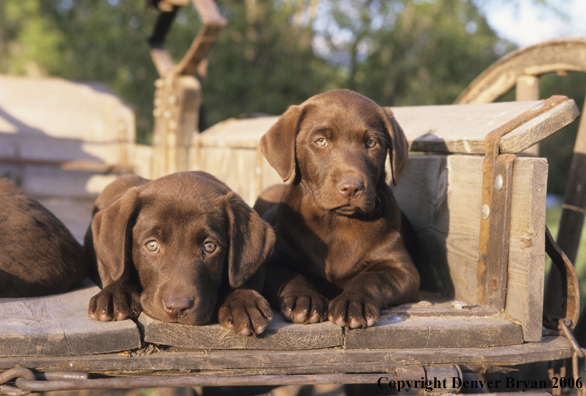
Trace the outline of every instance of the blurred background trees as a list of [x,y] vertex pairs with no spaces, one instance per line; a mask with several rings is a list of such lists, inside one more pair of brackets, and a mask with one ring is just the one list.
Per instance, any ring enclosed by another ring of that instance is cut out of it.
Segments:
[[[228,21],[209,57],[208,75],[203,82],[203,98],[209,126],[226,118],[260,114],[280,115],[290,104],[298,104],[314,94],[333,88],[349,88],[364,94],[384,106],[450,104],[473,79],[492,63],[516,47],[502,39],[489,26],[481,10],[482,0],[215,0]],[[138,142],[147,143],[151,140],[154,81],[158,76],[150,58],[146,39],[150,36],[159,11],[147,7],[145,0],[0,0],[0,73],[36,76],[56,76],[79,81],[90,80],[103,82],[134,107],[137,118]],[[571,131],[555,135],[552,144],[541,145],[550,162],[550,192],[563,194],[576,127]],[[176,61],[182,57],[201,26],[198,15],[192,7],[182,7],[167,40],[167,48]],[[582,103],[586,78],[570,73],[568,77],[548,76],[542,82],[542,95],[565,94]],[[502,100],[515,100],[513,93]]]

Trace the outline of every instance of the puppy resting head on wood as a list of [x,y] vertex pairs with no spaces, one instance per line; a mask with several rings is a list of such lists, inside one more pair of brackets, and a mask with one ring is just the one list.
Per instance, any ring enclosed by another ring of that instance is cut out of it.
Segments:
[[135,176],[123,176],[108,186],[96,200],[94,216],[86,238],[86,250],[90,259],[97,267],[103,290],[90,300],[89,315],[93,319],[105,321],[137,317],[141,310],[150,316],[163,321],[195,325],[207,324],[214,319],[218,303],[223,304],[219,316],[220,324],[240,334],[261,333],[273,314],[265,299],[256,291],[262,283],[264,274],[259,269],[272,250],[275,238],[273,230],[236,194],[216,178],[204,172],[180,172],[151,181]]

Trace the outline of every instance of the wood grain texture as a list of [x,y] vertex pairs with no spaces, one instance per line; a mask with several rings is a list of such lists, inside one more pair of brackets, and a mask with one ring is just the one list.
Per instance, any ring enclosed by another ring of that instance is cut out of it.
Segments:
[[403,365],[459,364],[464,368],[468,366],[479,366],[488,368],[492,365],[500,366],[552,361],[571,357],[572,350],[568,340],[563,337],[546,337],[539,343],[529,343],[503,347],[481,348],[419,348],[351,350],[333,349],[294,351],[163,351],[150,354],[113,354],[90,356],[79,356],[74,359],[67,357],[34,357],[0,358],[0,369],[8,369],[18,365],[43,371],[80,371],[110,373],[151,373],[155,371],[165,371],[210,373],[215,375],[262,374],[308,374],[344,372],[364,373],[389,372]]
[[547,183],[548,165],[545,159],[524,160],[520,158],[515,161],[513,171],[513,198],[511,212],[511,218],[508,279],[505,311],[507,315],[523,324],[524,335],[525,341],[540,341],[542,332],[543,295],[544,283],[545,249],[545,206]]
[[149,317],[143,314],[138,319],[145,341],[158,344],[205,350],[232,349],[290,350],[322,349],[342,346],[344,342],[343,332],[342,328],[329,322],[309,325],[298,325],[287,322],[276,312],[273,319],[263,334],[253,337],[246,337],[238,336],[216,324],[203,326],[192,326],[173,323],[165,323]]
[[0,76],[0,154],[0,158],[17,158],[25,160],[70,161],[79,159],[110,164],[131,163],[135,135],[134,114],[130,107],[101,84],[82,84],[54,78],[29,78],[10,76]]
[[[484,153],[484,140],[488,133],[535,106],[540,101],[529,101],[525,102],[508,102],[454,106],[450,105],[393,107],[392,111],[405,133],[410,144],[411,151],[429,151],[441,153]],[[501,151],[508,153],[517,153],[529,147],[573,121],[580,114],[573,100],[569,100],[546,112],[536,120],[516,129],[502,139]],[[237,147],[256,148],[262,135],[277,121],[278,117],[264,117],[251,119],[237,120],[233,119],[222,122],[205,131],[198,138],[201,147]]]
[[412,348],[483,348],[510,345],[518,345],[523,343],[523,335],[521,326],[499,317],[418,317],[412,318],[399,315],[389,315],[381,318],[374,326],[364,329],[350,329],[345,332],[345,348],[350,349],[365,349],[374,348],[381,349]]
[[133,321],[112,322],[104,323],[91,320],[87,314],[89,299],[100,290],[87,279],[78,289],[64,294],[34,298],[0,298],[0,356],[71,356],[106,353],[141,347],[140,335]]
[[[476,305],[477,274],[480,220],[482,173],[482,156],[420,156],[412,155],[394,190],[397,200],[414,227],[418,238],[420,270],[426,289]],[[523,325],[525,341],[538,341],[541,336],[541,321],[543,286],[545,204],[547,173],[547,163],[545,159],[519,158],[514,162],[513,175],[508,281],[505,312]]]
[[[487,134],[513,118],[529,110],[540,101],[465,105],[457,106],[449,105],[437,106],[397,107],[392,109],[408,139],[411,151],[428,151],[440,153],[465,153],[480,154],[484,153],[484,141]],[[282,182],[275,170],[263,159],[259,162],[258,157],[259,143],[263,134],[277,121],[278,117],[260,117],[248,119],[230,119],[217,124],[195,138],[193,169],[207,171],[220,178],[252,205],[260,192],[271,185]],[[573,100],[568,100],[512,131],[501,139],[501,152],[514,153],[522,151],[548,136],[574,120],[578,116],[579,112]]]

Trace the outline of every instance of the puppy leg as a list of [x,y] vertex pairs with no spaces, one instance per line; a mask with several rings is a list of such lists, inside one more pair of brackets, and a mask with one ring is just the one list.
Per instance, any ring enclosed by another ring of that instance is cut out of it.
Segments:
[[141,312],[141,306],[139,297],[140,293],[140,287],[134,284],[122,283],[112,283],[104,288],[97,294],[90,299],[88,315],[92,320],[109,321],[119,321],[131,318],[137,318]]
[[308,279],[299,274],[277,265],[270,265],[267,270],[268,274],[267,291],[274,306],[279,307],[280,311],[284,318],[295,323],[305,324],[310,323],[317,323],[327,320],[327,311],[328,299],[318,292]]
[[265,272],[262,268],[246,282],[243,287],[232,291],[230,293],[220,307],[218,313],[218,320],[221,326],[239,335],[249,336],[263,333],[273,317],[273,312],[269,303],[259,292],[264,284]]
[[229,295],[220,308],[218,314],[218,320],[221,326],[239,335],[249,336],[263,333],[272,318],[272,310],[267,300],[255,290],[249,289],[238,289]]
[[327,319],[338,325],[353,328],[371,326],[378,321],[380,310],[388,307],[418,300],[419,278],[414,266],[409,262],[379,264],[368,272],[360,274],[350,281],[341,294],[331,301],[328,308],[329,314]]

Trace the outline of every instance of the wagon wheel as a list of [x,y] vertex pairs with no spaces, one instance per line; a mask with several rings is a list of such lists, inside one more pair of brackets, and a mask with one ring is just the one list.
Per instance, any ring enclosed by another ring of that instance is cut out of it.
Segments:
[[[578,38],[565,38],[552,40],[515,51],[501,58],[482,73],[462,92],[455,102],[456,104],[479,103],[490,103],[516,87],[516,100],[539,100],[539,76],[546,73],[571,71],[586,72],[586,39]],[[584,185],[586,178],[586,121],[582,116],[579,126],[565,196],[557,241],[558,246],[564,251],[572,263],[576,261],[586,209],[586,189]],[[556,277],[555,271],[551,271],[547,283],[546,302],[550,302],[549,307],[555,309],[561,302],[559,296],[560,282]],[[582,342],[586,341],[586,319],[582,318],[576,331]],[[586,111],[586,102],[583,111]]]

